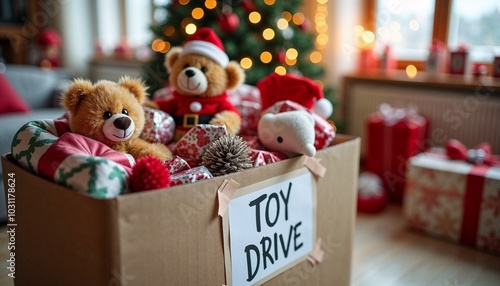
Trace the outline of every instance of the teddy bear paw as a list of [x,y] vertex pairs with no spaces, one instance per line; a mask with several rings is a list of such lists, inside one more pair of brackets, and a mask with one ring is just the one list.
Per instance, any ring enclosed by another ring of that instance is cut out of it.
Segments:
[[230,134],[236,134],[240,131],[241,125],[241,117],[237,113],[230,111],[222,111],[222,112],[215,114],[214,118],[210,121],[210,124],[219,125],[225,125],[227,130]]

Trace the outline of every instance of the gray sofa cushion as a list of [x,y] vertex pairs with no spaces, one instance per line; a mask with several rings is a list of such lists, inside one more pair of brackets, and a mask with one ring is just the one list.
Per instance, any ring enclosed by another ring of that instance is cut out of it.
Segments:
[[42,70],[37,67],[21,66],[9,65],[6,70],[4,75],[5,75],[11,84],[22,97],[32,110],[42,108],[54,107],[53,96],[54,98],[54,90],[58,87],[63,76],[57,72],[52,70]]
[[[61,108],[46,108],[44,109],[38,109],[26,114],[22,113],[21,114],[17,113],[8,114],[0,116],[0,121],[2,133],[0,137],[0,155],[6,154],[12,150],[10,150],[12,139],[17,131],[26,123],[30,121],[41,119],[54,119],[62,116],[66,112]],[[0,172],[1,175],[1,169]]]

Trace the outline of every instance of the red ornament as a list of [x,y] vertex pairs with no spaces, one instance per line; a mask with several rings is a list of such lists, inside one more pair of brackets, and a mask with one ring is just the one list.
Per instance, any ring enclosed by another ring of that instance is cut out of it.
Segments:
[[286,55],[285,51],[278,51],[276,55],[276,57],[279,63],[284,64],[286,60]]
[[377,213],[383,211],[386,205],[387,201],[387,193],[383,188],[381,179],[375,174],[368,172],[362,172],[359,177],[358,184],[357,211],[367,213]]
[[155,157],[149,156],[145,156],[145,157],[138,159],[132,170],[130,177],[131,188],[133,192],[138,192],[158,189],[163,188],[170,186],[171,180],[169,171],[162,161],[161,161]]
[[236,14],[232,13],[228,13],[226,14],[221,14],[223,15],[219,17],[219,19],[218,23],[222,30],[227,33],[230,33],[236,30],[239,26],[239,18]]
[[311,28],[311,23],[308,19],[304,19],[304,21],[299,25],[298,25],[301,30],[304,31],[309,31]]
[[254,3],[250,0],[245,0],[243,1],[242,1],[241,5],[247,13],[249,13],[255,10],[255,6]]

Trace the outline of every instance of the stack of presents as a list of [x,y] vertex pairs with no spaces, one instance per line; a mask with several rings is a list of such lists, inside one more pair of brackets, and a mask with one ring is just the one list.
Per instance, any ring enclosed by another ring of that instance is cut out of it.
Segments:
[[377,212],[382,210],[387,200],[391,200],[403,204],[403,211],[406,222],[411,228],[420,232],[484,250],[496,254],[500,254],[500,156],[492,154],[491,146],[487,143],[482,143],[477,146],[465,146],[457,140],[449,139],[441,146],[430,147],[432,123],[417,113],[414,108],[397,108],[383,103],[377,112],[370,115],[366,120],[366,150],[363,173],[360,178],[360,188],[358,196],[358,211]]

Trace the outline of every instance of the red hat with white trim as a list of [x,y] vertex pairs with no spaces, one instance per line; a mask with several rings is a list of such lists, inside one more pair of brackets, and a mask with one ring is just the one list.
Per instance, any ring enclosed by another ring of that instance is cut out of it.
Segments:
[[183,50],[180,55],[181,56],[188,54],[198,54],[206,56],[215,61],[219,64],[224,67],[229,63],[229,59],[225,51],[221,40],[212,29],[207,27],[204,27],[199,29],[193,34],[186,39],[183,46]]

